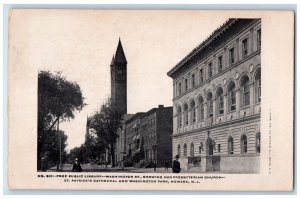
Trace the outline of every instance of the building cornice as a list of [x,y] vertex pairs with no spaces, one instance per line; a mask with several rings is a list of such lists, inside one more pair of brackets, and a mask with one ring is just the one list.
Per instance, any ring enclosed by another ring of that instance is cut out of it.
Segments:
[[[249,21],[248,27],[260,19],[230,19],[228,20],[216,30],[206,39],[199,45],[195,48],[185,57],[175,66],[167,73],[168,76],[173,78],[174,80],[174,74],[184,66],[190,61],[197,55],[198,55],[203,51],[205,47],[209,46],[214,40],[218,39],[220,40],[221,35],[225,33],[230,27],[239,21],[246,20],[251,20],[253,21]],[[237,34],[233,34],[231,38],[226,40],[229,40]],[[201,58],[201,60],[204,59],[206,58]],[[239,31],[238,35],[240,33]]]

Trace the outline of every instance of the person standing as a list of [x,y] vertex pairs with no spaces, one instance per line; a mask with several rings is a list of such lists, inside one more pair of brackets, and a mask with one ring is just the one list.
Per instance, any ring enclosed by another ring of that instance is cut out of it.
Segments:
[[169,164],[169,160],[167,158],[165,161],[165,170],[168,171]]
[[75,158],[74,164],[73,165],[72,172],[82,172],[82,169],[80,164],[78,160],[78,158]]
[[179,155],[177,155],[176,154],[175,159],[173,162],[172,169],[173,173],[180,173],[181,172],[180,163],[178,160],[179,159]]
[[154,171],[156,171],[157,165],[156,161],[155,160],[153,165],[154,167]]

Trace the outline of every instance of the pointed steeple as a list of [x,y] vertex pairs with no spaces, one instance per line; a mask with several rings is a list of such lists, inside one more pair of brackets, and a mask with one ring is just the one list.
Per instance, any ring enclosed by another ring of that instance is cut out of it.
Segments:
[[114,55],[113,55],[111,63],[111,67],[113,64],[115,59]]
[[123,49],[122,44],[120,38],[119,39],[119,40],[115,56],[114,62],[121,63],[127,63],[127,62]]

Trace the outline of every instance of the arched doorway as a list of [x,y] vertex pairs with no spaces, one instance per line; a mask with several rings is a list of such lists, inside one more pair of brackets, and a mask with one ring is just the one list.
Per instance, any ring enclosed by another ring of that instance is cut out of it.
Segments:
[[211,138],[209,136],[206,141],[206,155],[213,155],[213,142]]

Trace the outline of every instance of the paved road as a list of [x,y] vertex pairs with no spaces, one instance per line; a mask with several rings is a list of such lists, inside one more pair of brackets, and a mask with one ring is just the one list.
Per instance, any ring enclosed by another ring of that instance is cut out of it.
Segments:
[[[83,172],[123,172],[142,173],[171,173],[172,171],[171,167],[167,170],[164,169],[166,168],[157,168],[155,172],[153,168],[140,168],[126,167],[123,169],[118,167],[112,168],[98,165],[90,164],[81,164],[81,166],[83,170]],[[63,172],[71,172],[72,168],[72,165],[70,164],[64,164],[63,168]],[[48,170],[49,171],[56,171],[56,167],[53,167]]]

